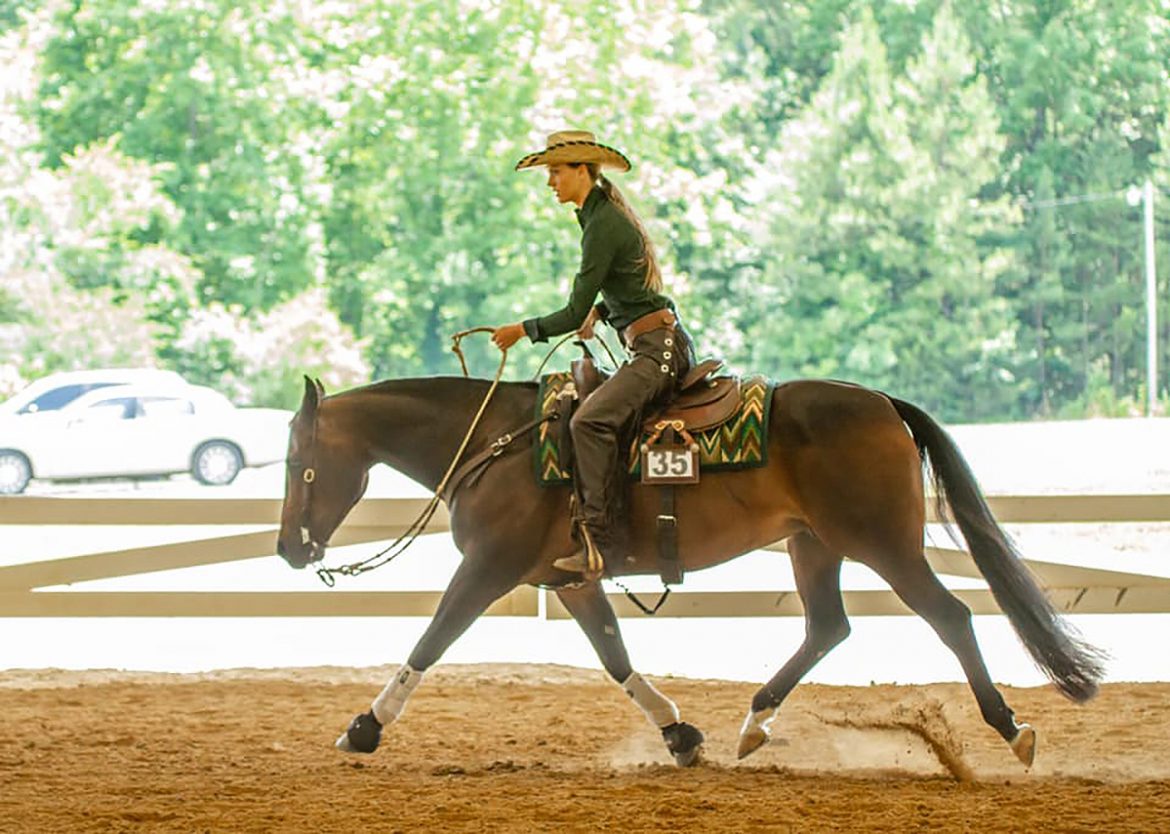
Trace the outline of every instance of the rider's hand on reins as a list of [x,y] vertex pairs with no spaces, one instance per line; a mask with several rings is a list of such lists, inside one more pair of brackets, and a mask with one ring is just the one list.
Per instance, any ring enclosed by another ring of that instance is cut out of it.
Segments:
[[497,327],[492,334],[492,341],[500,350],[505,351],[512,347],[517,341],[526,334],[522,323],[515,323]]
[[596,307],[593,307],[580,327],[576,331],[577,335],[583,340],[587,341],[594,338],[594,326],[599,319],[599,315]]

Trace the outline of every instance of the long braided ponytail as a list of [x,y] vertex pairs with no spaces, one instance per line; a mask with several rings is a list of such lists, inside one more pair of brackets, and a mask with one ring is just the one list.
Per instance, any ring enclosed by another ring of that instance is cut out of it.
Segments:
[[587,167],[592,179],[602,190],[608,199],[628,218],[641,239],[642,245],[642,254],[637,263],[644,267],[644,286],[654,292],[662,292],[663,282],[654,246],[643,224],[618,187],[601,173],[600,165],[593,163],[586,163]]

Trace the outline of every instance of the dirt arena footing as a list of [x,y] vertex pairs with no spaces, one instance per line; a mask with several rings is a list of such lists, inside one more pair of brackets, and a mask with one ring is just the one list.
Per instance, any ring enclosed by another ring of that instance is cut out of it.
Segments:
[[701,765],[677,770],[658,733],[601,672],[553,666],[440,666],[426,677],[398,723],[386,729],[381,748],[372,756],[346,757],[331,746],[354,713],[365,710],[393,669],[236,670],[199,675],[48,671],[0,671],[0,831],[10,834],[53,832],[252,832],[609,831],[620,832],[953,831],[1165,832],[1170,818],[1170,684],[1107,684],[1093,702],[1077,707],[1049,688],[1002,688],[1019,718],[1034,725],[1039,736],[1037,763],[1028,772],[981,718],[965,685],[839,687],[804,684],[793,693],[773,726],[775,740],[742,762],[735,760],[736,739],[755,684],[657,677],[654,681],[707,736]]

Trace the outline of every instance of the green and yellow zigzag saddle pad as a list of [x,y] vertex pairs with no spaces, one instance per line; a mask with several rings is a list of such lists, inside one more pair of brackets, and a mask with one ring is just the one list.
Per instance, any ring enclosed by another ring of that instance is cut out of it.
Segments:
[[[741,377],[741,401],[738,409],[729,420],[717,427],[692,434],[699,445],[700,471],[724,471],[764,466],[767,462],[767,430],[775,382],[763,376]],[[538,483],[546,486],[566,484],[571,481],[571,471],[561,466],[559,442],[562,430],[558,421],[547,421],[540,424],[534,451],[534,465]],[[557,411],[557,395],[572,378],[569,372],[557,372],[542,376],[540,383],[537,402],[537,418]],[[630,451],[630,477],[639,477],[640,459],[635,445]]]

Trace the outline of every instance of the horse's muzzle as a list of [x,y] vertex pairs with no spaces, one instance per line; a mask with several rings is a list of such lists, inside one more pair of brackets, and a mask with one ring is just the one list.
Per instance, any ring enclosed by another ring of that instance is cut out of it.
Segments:
[[300,570],[323,559],[325,554],[325,546],[311,539],[293,548],[287,547],[283,538],[278,538],[276,550],[278,555],[282,557],[292,568]]

